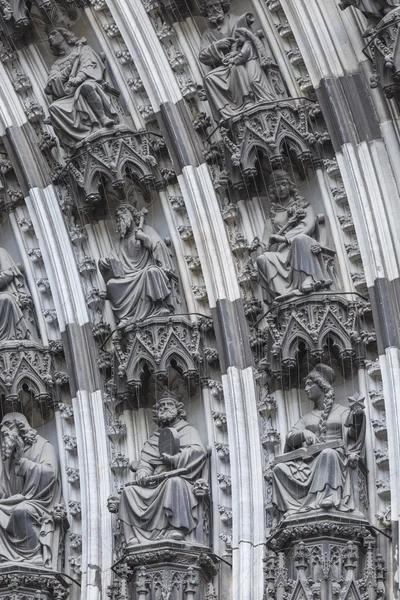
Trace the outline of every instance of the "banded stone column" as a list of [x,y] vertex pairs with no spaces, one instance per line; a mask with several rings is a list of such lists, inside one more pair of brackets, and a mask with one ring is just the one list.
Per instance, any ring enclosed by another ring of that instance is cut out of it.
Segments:
[[319,100],[332,140],[351,209],[368,285],[377,336],[387,415],[392,497],[393,553],[393,577],[397,587],[394,591],[394,597],[399,598],[399,530],[400,500],[400,472],[398,467],[400,456],[400,378],[399,327],[400,309],[399,248],[400,204],[397,184],[399,180],[400,146],[396,136],[397,124],[392,118],[391,109],[379,89],[372,91],[369,86],[370,67],[362,49],[365,43],[351,11],[340,12],[336,0],[317,2],[310,0],[282,0],[282,5],[301,51]]
[[72,247],[54,189],[51,182],[48,167],[31,137],[29,126],[20,111],[18,98],[13,98],[8,78],[0,66],[2,85],[0,91],[0,125],[2,138],[16,172],[39,242],[55,305],[66,357],[75,419],[79,465],[82,508],[82,597],[86,600],[99,600],[105,598],[106,588],[110,582],[112,551],[111,517],[107,509],[106,502],[110,487],[105,425],[100,380],[96,359],[97,352],[90,328],[89,319],[82,287]]
[[139,0],[116,1],[109,0],[107,4],[130,52],[146,89],[173,160],[200,258],[217,337],[226,407],[231,460],[233,535],[233,573],[232,596],[239,600],[261,600],[263,592],[263,567],[264,521],[262,457],[256,400],[256,394],[248,330],[234,264],[227,235],[210,175],[183,99],[173,73],[147,14]]

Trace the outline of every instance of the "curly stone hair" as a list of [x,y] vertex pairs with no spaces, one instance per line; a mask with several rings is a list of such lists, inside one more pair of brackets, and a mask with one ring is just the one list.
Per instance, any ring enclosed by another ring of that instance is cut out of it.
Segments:
[[62,35],[69,45],[73,46],[77,44],[79,40],[79,38],[71,31],[67,28],[67,27],[59,25],[61,26],[56,26],[49,29],[49,33],[51,33],[51,31],[58,31]]
[[32,445],[36,441],[37,435],[37,431],[30,426],[25,416],[20,413],[11,412],[13,413],[7,413],[3,418],[2,423],[6,421],[12,421],[15,423],[19,433],[24,443],[28,445]]
[[164,391],[160,398],[158,399],[153,408],[153,418],[156,423],[158,423],[158,410],[161,402],[166,399],[173,400],[177,409],[179,419],[186,419],[186,413],[184,409],[184,405],[182,401],[171,392],[169,391]]
[[[207,17],[208,13],[207,9],[209,2],[206,0],[201,0],[199,4],[200,13],[203,17]],[[230,7],[230,0],[221,0],[220,2],[223,12],[226,13],[229,11]]]

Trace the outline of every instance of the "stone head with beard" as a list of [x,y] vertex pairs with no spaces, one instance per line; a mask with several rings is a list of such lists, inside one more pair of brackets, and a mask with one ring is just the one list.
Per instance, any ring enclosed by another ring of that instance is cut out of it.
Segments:
[[140,220],[139,213],[135,207],[129,204],[122,204],[117,208],[116,215],[116,231],[122,239],[126,234],[131,231],[133,227],[138,225]]
[[186,418],[186,414],[184,410],[184,404],[175,398],[169,393],[165,392],[160,399],[155,405],[153,412],[154,420],[160,428],[173,426],[176,422]]
[[223,21],[226,13],[230,10],[230,2],[226,0],[206,0],[200,3],[200,10],[202,15],[207,18],[211,25],[217,25]]
[[13,412],[5,415],[0,425],[1,449],[1,457],[3,462],[13,456],[18,446],[22,444],[22,447],[31,445],[36,441],[37,431],[31,428],[25,416],[20,413]]

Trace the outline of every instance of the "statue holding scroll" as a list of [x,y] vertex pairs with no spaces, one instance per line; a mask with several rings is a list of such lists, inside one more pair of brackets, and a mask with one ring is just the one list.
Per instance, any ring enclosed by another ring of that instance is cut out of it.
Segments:
[[151,317],[167,316],[175,311],[174,286],[177,280],[174,270],[171,254],[165,243],[152,227],[148,226],[144,221],[146,210],[139,211],[129,203],[119,205],[117,212],[117,231],[120,236],[120,244],[115,257],[104,258],[99,260],[99,267],[106,282],[108,298],[119,322],[118,327],[123,328],[130,324]]
[[0,426],[2,467],[0,477],[0,562],[25,563],[48,568],[57,568],[57,561],[61,530],[65,519],[65,512],[61,510],[61,485],[57,458],[53,446],[30,426],[25,416],[19,413],[10,413],[5,415]]
[[363,398],[357,396],[348,399],[351,407],[347,408],[336,403],[332,385],[336,375],[329,366],[319,364],[307,375],[305,389],[308,397],[314,404],[314,409],[302,417],[294,426],[286,437],[285,454],[276,457],[273,473],[273,503],[280,511],[289,515],[317,509],[333,509],[343,512],[355,511],[354,498],[351,482],[350,472],[363,455],[366,426],[366,420],[363,408]]
[[260,241],[256,238],[253,243],[253,248],[262,247],[262,252],[255,260],[259,275],[261,285],[264,289],[266,302],[270,304],[275,300],[279,301],[294,296],[299,296],[312,291],[329,288],[334,283],[327,272],[322,255],[324,249],[317,239],[317,232],[318,226],[315,214],[310,204],[300,196],[291,178],[285,170],[274,170],[268,180],[268,188],[271,201],[270,218],[267,222],[264,235],[266,243]]
[[183,404],[166,392],[156,404],[154,412],[158,428],[144,445],[136,472],[136,481],[124,488],[120,497],[118,513],[127,545],[164,538],[181,540],[194,531],[198,523],[198,512],[199,496],[205,494],[196,492],[196,484],[201,478],[206,459],[206,453],[197,430],[186,422]]

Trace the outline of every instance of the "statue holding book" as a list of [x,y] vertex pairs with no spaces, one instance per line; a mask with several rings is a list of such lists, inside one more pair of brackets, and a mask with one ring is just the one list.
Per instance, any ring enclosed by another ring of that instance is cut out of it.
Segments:
[[305,389],[308,397],[314,404],[314,409],[305,415],[298,421],[287,435],[284,454],[276,457],[273,475],[273,504],[286,516],[318,509],[346,512],[355,510],[354,498],[351,480],[351,469],[356,467],[359,459],[363,456],[366,426],[363,398],[357,395],[349,399],[349,408],[336,403],[332,385],[335,378],[334,370],[326,365],[319,364],[307,375]]
[[[208,457],[197,430],[187,423],[183,403],[166,391],[155,405],[154,418],[158,427],[144,445],[136,471],[135,481],[125,487],[120,496],[118,507],[112,507],[113,513],[117,510],[127,546],[165,538],[183,540],[196,529],[199,521],[199,503],[204,494],[204,468]],[[114,504],[110,498],[108,504]]]
[[153,228],[145,224],[146,209],[138,210],[131,204],[127,202],[119,205],[117,212],[117,232],[120,236],[120,243],[115,256],[100,259],[99,266],[106,284],[108,298],[118,321],[118,328],[122,329],[131,324],[152,317],[167,316],[175,311],[176,305],[174,294],[174,286],[178,280],[174,272],[174,267],[171,254],[165,243]]

